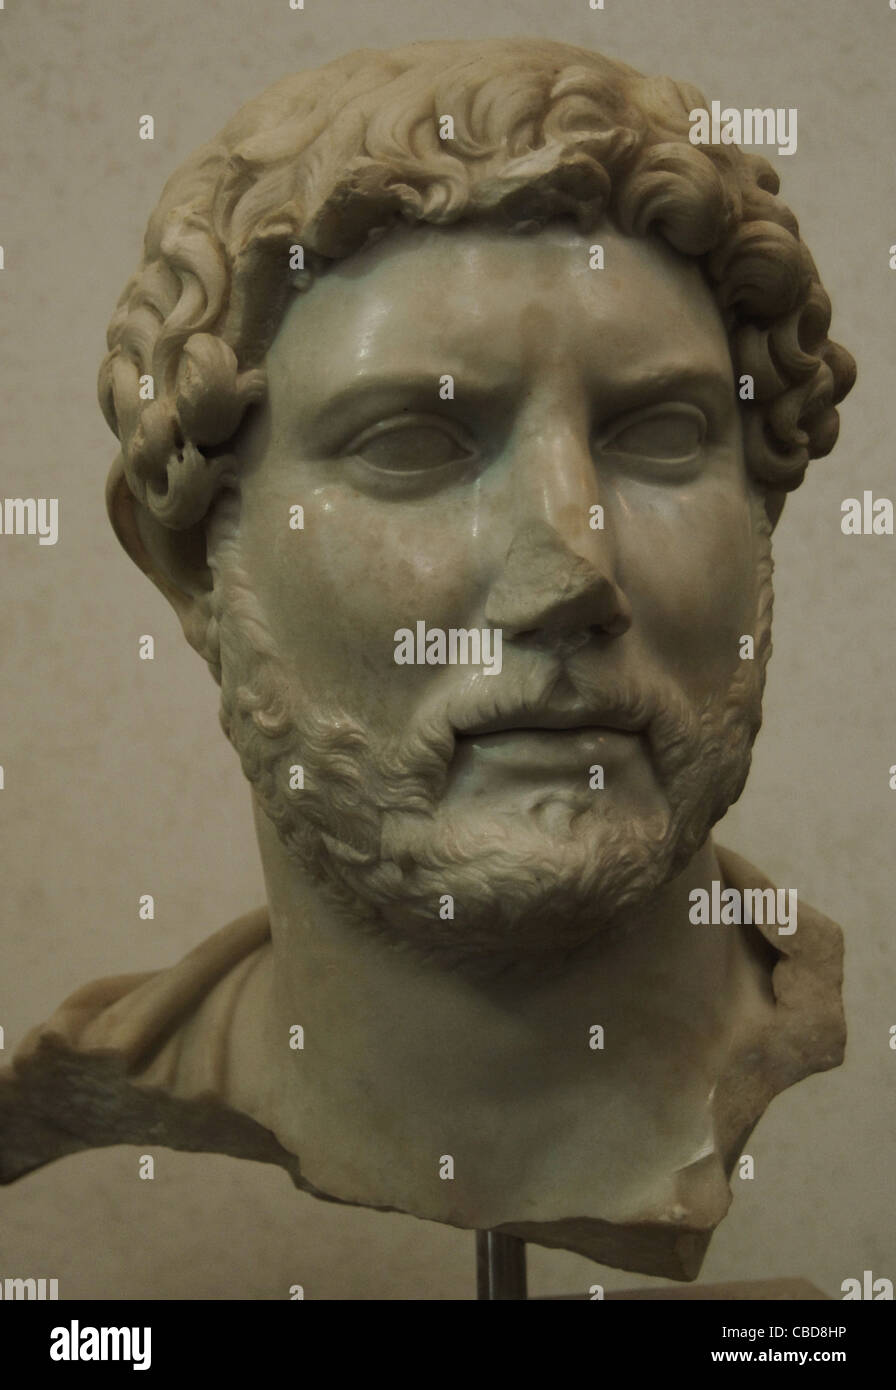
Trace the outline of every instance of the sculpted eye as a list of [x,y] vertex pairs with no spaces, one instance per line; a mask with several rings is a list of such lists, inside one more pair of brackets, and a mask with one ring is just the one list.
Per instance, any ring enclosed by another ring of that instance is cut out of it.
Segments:
[[365,431],[348,445],[346,453],[359,457],[372,467],[382,471],[400,474],[415,474],[432,470],[472,458],[475,450],[458,432],[441,421],[426,417],[407,415],[394,420],[383,421]]
[[694,407],[683,404],[657,406],[614,426],[612,433],[601,441],[601,448],[606,451],[659,462],[678,463],[695,459],[701,448],[707,432],[707,422],[702,412]]

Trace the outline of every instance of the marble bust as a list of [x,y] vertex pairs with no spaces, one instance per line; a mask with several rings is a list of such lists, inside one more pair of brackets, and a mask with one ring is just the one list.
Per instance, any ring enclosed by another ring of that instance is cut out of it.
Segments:
[[544,40],[485,40],[363,51],[281,81],[247,106],[170,178],[147,229],[142,265],[119,299],[99,377],[101,407],[121,444],[106,495],[120,542],[165,595],[221,688],[221,721],[250,782],[269,903],[219,931],[174,967],[90,983],[26,1038],[0,1081],[4,1182],[76,1149],[121,1142],[228,1153],[283,1165],[297,1186],[318,1196],[566,1248],[625,1269],[691,1280],[730,1198],[728,1179],[747,1137],[774,1094],[843,1058],[839,928],[710,836],[746,782],[770,649],[772,529],[812,459],[830,452],[855,366],[828,334],[831,306],[769,162],[726,143],[694,145],[688,119],[701,94],[593,53]]

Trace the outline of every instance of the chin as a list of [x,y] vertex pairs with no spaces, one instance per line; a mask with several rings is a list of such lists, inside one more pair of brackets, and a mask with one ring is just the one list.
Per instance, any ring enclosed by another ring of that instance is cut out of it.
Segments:
[[668,814],[644,820],[576,810],[553,797],[532,816],[518,817],[390,815],[384,819],[381,857],[375,865],[363,866],[329,859],[324,880],[342,907],[361,928],[448,963],[475,962],[496,965],[569,953],[619,925],[621,915],[643,902],[676,872],[680,837]]

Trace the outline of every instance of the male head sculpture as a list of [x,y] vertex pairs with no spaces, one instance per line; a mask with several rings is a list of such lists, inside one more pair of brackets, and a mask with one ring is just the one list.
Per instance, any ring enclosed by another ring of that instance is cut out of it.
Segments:
[[[245,1040],[216,1093],[275,1137],[297,1182],[330,1196],[472,1226],[499,1227],[628,1267],[691,1277],[728,1199],[719,1182],[771,1094],[841,1056],[836,929],[811,911],[792,942],[750,925],[694,927],[687,903],[711,883],[766,885],[735,856],[716,857],[708,832],[743,790],[771,644],[771,530],[811,459],[831,450],[854,364],[828,336],[831,307],[768,161],[730,146],[693,146],[687,113],[703,103],[697,90],[558,43],[495,40],[417,44],[389,52],[364,51],[280,82],[246,107],[170,179],[147,230],[143,263],[118,302],[100,375],[100,403],[122,446],[108,484],[109,509],[119,538],[175,606],[187,636],[222,686],[222,721],[253,787],[271,920],[205,981],[190,1022],[154,1028],[169,1054],[140,1078],[183,1098],[205,1093],[170,1056],[172,1034],[224,1027],[209,1003],[229,970],[227,1036]],[[308,1053],[327,1056],[315,1079],[289,1080],[291,1059],[258,1017],[305,1020]],[[125,992],[84,1044],[111,1049],[134,998]],[[345,1118],[356,1105],[369,1139],[345,1158]],[[604,1075],[594,1072],[593,1023],[608,1026]],[[490,1150],[488,1119],[510,1130],[508,1151]],[[788,1017],[775,1010],[780,970],[789,971]],[[446,1152],[459,1171],[430,1188]],[[674,1060],[651,1064],[663,1033]],[[445,1019],[464,1037],[445,1044]],[[594,1155],[604,1176],[587,1186]]]

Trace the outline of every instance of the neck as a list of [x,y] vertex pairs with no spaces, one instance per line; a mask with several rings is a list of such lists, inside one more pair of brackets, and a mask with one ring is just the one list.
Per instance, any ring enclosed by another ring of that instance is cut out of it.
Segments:
[[[253,1105],[257,1115],[300,1160],[304,1177],[322,1193],[364,1205],[395,1208],[430,1219],[484,1229],[520,1220],[549,1222],[573,1215],[620,1222],[673,1197],[677,1172],[714,1152],[711,1096],[731,1050],[738,1019],[761,992],[756,968],[741,932],[689,924],[688,894],[722,876],[709,839],[679,875],[636,910],[610,940],[599,938],[549,976],[473,980],[351,925],[286,852],[266,816],[255,814],[268,892],[273,946],[271,971],[264,982],[269,1084]],[[299,1023],[305,1032],[302,1051],[289,1048],[290,1028]]]

